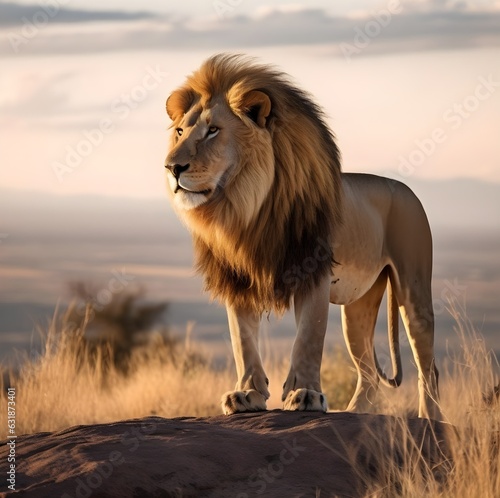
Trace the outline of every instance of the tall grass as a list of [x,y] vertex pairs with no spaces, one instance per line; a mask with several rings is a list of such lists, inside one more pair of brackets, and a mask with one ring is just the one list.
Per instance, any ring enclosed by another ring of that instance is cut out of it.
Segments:
[[103,423],[152,415],[167,417],[190,416],[203,416],[221,414],[217,401],[221,393],[228,389],[229,372],[216,372],[211,368],[209,359],[193,349],[188,340],[183,344],[178,344],[161,336],[153,336],[147,345],[131,352],[126,371],[114,361],[112,345],[104,343],[95,345],[86,340],[84,330],[75,330],[67,320],[69,313],[53,320],[43,339],[43,352],[35,359],[21,358],[21,369],[15,374],[11,374],[10,384],[16,387],[16,430],[18,434],[60,430],[73,425]]
[[[82,331],[69,330],[64,317],[53,320],[46,335],[44,351],[37,359],[25,359],[21,369],[10,381],[16,388],[17,434],[59,430],[73,425],[103,423],[155,414],[164,417],[220,415],[221,411],[219,404],[221,394],[232,387],[236,379],[232,365],[222,369],[214,369],[209,355],[190,342],[189,327],[185,344],[166,341],[159,335],[149,346],[133,352],[126,373],[115,366],[106,347],[91,348]],[[406,379],[401,388],[396,390],[380,389],[375,411],[394,416],[388,419],[390,437],[382,439],[375,429],[362,438],[366,443],[363,451],[376,465],[359,461],[359,453],[350,452],[366,497],[380,498],[407,497],[450,497],[495,498],[500,496],[500,458],[498,449],[500,440],[500,414],[497,385],[499,369],[496,360],[460,309],[453,309],[457,324],[455,332],[460,337],[461,347],[440,364],[440,392],[444,420],[450,424],[445,444],[437,447],[432,455],[412,437],[408,415],[417,408],[416,379]],[[353,391],[356,379],[350,361],[342,349],[325,354],[322,373],[324,390],[333,409],[344,409]],[[271,397],[268,403],[270,409],[281,407],[281,386],[288,369],[288,360],[269,356],[264,363],[270,380]]]
[[[21,369],[15,374],[10,374],[10,384],[16,387],[17,434],[59,430],[75,425],[99,423],[156,415],[168,418],[184,416],[212,416],[221,414],[220,399],[222,394],[234,386],[236,379],[232,358],[228,358],[228,365],[224,368],[214,368],[210,354],[191,341],[191,325],[187,324],[185,342],[178,342],[158,334],[142,347],[136,348],[127,356],[127,366],[116,361],[114,344],[105,342],[97,343],[87,340],[85,332],[87,321],[83,318],[80,328],[75,329],[74,310],[70,308],[66,313],[54,317],[46,332],[42,332],[43,351],[37,356],[20,358]],[[339,410],[346,406],[355,384],[354,372],[348,366],[347,355],[336,350],[326,356],[322,373],[330,406]],[[271,398],[268,402],[268,409],[282,408],[281,390],[289,365],[288,359],[277,357],[268,346],[264,362],[270,385]],[[0,438],[4,438],[6,424],[0,424]]]
[[[410,407],[394,402],[394,397],[383,390],[379,406],[383,413],[392,412],[395,417],[388,422],[391,426],[389,442],[380,440],[375,434],[367,438],[370,453],[379,464],[379,469],[375,476],[359,468],[359,478],[366,488],[366,497],[381,498],[404,498],[431,497],[454,498],[498,498],[500,494],[500,407],[498,397],[498,363],[493,353],[487,349],[484,341],[466,317],[463,309],[455,305],[450,310],[457,323],[455,330],[460,339],[461,349],[450,354],[441,367],[440,386],[440,395],[444,421],[449,423],[444,440],[433,434],[431,423],[427,440],[433,453],[424,445],[418,444],[410,432],[408,418],[400,416]],[[407,394],[402,399],[413,399],[416,404],[416,393]]]

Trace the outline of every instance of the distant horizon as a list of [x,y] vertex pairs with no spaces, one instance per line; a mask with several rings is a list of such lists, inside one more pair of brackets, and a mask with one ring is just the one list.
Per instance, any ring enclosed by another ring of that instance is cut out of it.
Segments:
[[[142,200],[147,201],[151,200],[155,201],[164,199],[168,200],[166,182],[165,180],[165,190],[163,194],[156,191],[150,195],[139,192],[137,197],[133,191],[125,194],[119,191],[97,192],[83,192],[74,194],[62,191],[58,192],[53,192],[38,188],[34,186],[29,189],[17,186],[12,187],[7,187],[0,185],[0,194],[40,195],[49,198],[61,199],[87,198],[114,199],[118,200],[121,199]],[[403,177],[397,170],[389,170],[371,171],[353,170],[343,169],[341,173],[348,173],[371,174],[402,182],[411,188],[412,184],[428,184],[475,183],[488,185],[493,188],[500,187],[500,178],[491,180],[461,175],[444,178],[431,178],[416,176]],[[0,197],[0,204],[2,200]]]
[[[67,197],[63,200],[46,193],[33,195],[25,192],[19,194],[0,195],[0,208],[9,213],[7,237],[0,241],[0,317],[0,356],[8,357],[13,347],[29,348],[35,318],[47,317],[56,305],[69,302],[68,282],[78,280],[93,282],[98,288],[105,289],[118,278],[125,286],[145,286],[147,299],[171,303],[169,322],[181,335],[189,321],[197,322],[193,339],[199,340],[215,354],[228,340],[226,314],[220,305],[210,303],[210,296],[202,291],[202,280],[193,269],[193,252],[190,234],[173,213],[167,198],[136,199],[90,196]],[[454,344],[453,321],[446,310],[449,298],[466,307],[467,316],[484,336],[489,347],[500,353],[500,302],[500,267],[497,260],[500,250],[500,218],[491,215],[482,220],[467,219],[465,224],[459,224],[464,195],[471,186],[471,181],[422,182],[428,186],[434,186],[434,194],[420,187],[420,193],[434,228],[434,264],[433,287],[437,329],[436,341],[442,353],[446,348],[446,340]],[[290,341],[293,335],[293,318],[289,316],[283,323],[274,320],[268,325],[275,344]],[[485,202],[489,199],[500,212],[500,186],[474,179],[473,184],[488,187],[489,193],[478,191],[475,196]],[[337,331],[328,340],[341,343],[339,307],[332,306],[330,328]],[[386,347],[386,326],[383,319],[378,328],[379,348]],[[453,225],[446,227],[443,223],[450,218],[450,211],[455,216]],[[486,209],[476,206],[476,217]],[[424,201],[424,197],[434,199],[432,203]],[[490,225],[481,229],[485,220]],[[439,214],[439,223],[433,218]]]
[[[390,179],[401,181],[411,188],[420,199],[428,215],[432,227],[442,230],[465,228],[475,231],[491,229],[500,231],[500,182],[464,177],[428,179],[411,176],[402,179],[395,171],[393,177],[389,171],[366,173],[384,175]],[[93,202],[97,202],[100,207],[115,213],[117,209],[129,211],[128,204],[138,205],[156,203],[157,207],[164,210],[164,222],[170,220],[184,231],[188,232],[177,219],[168,198],[165,180],[162,186],[161,193],[155,192],[150,195],[126,195],[119,191],[78,193],[72,194],[61,192],[55,194],[44,190],[11,188],[0,187],[0,208],[12,215],[0,225],[0,233],[19,231],[15,227],[16,220],[12,216],[17,216],[29,225],[31,220],[36,218],[43,212],[49,213],[54,210],[60,214],[67,212],[77,213],[80,209],[89,214],[95,210]],[[59,224],[65,218],[60,216]],[[161,171],[164,181],[165,173]],[[33,214],[29,214],[35,208]]]

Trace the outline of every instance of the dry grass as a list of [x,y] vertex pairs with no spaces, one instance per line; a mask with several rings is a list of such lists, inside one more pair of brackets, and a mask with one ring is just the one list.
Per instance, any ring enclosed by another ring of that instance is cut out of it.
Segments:
[[[156,415],[168,418],[187,416],[213,416],[221,414],[220,399],[222,394],[234,386],[236,377],[232,364],[225,368],[214,369],[209,353],[204,353],[199,345],[191,343],[190,325],[187,326],[186,340],[181,344],[155,336],[148,346],[132,351],[126,370],[115,365],[111,345],[95,347],[88,343],[82,330],[75,330],[71,309],[66,314],[54,318],[46,334],[42,333],[43,351],[37,358],[21,358],[22,369],[12,377],[11,384],[16,387],[17,433],[22,434],[59,430],[76,425],[100,423]],[[355,377],[346,353],[336,350],[326,354],[322,373],[330,408],[345,409],[355,384]],[[267,404],[269,409],[281,408],[282,383],[288,373],[289,359],[276,358],[269,347],[264,363],[270,382],[271,397]],[[5,424],[0,424],[0,438],[6,437]]]
[[[497,498],[500,494],[500,408],[497,389],[499,368],[494,354],[487,350],[483,339],[475,332],[471,323],[465,317],[464,310],[454,307],[451,311],[457,323],[455,331],[461,339],[461,351],[455,352],[441,367],[440,388],[443,419],[450,424],[446,444],[437,446],[431,459],[423,447],[419,446],[409,432],[407,418],[400,416],[418,405],[415,392],[408,388],[397,403],[392,393],[383,390],[379,406],[380,412],[394,414],[390,454],[388,456],[386,448],[375,436],[370,439],[370,450],[376,461],[385,462],[377,476],[369,475],[360,469],[359,477],[366,487],[366,497],[381,498],[406,498],[429,497],[452,498],[462,497],[475,498]],[[404,403],[410,400],[411,406]]]
[[[127,374],[116,368],[110,357],[112,353],[105,347],[89,347],[80,331],[65,329],[64,318],[53,322],[44,340],[45,344],[43,353],[37,359],[24,361],[18,374],[10,382],[16,387],[16,432],[20,434],[59,430],[74,425],[100,423],[156,415],[172,418],[182,416],[203,416],[221,414],[217,401],[229,385],[229,372],[216,372],[211,369],[208,360],[190,348],[188,340],[185,345],[176,345],[169,341],[164,341],[161,336],[153,337],[149,347],[136,351],[131,355]],[[206,379],[205,389],[200,386],[200,378]]]
[[[119,371],[108,361],[106,349],[90,350],[83,341],[81,333],[66,333],[64,322],[56,320],[47,332],[45,352],[37,360],[27,360],[15,380],[18,434],[57,430],[80,424],[103,423],[155,414],[163,417],[220,415],[220,395],[234,385],[235,375],[232,368],[213,370],[208,355],[200,355],[198,346],[193,348],[189,342],[175,346],[158,338],[154,346],[132,354],[127,375]],[[451,497],[494,498],[500,496],[500,459],[498,449],[500,429],[500,409],[494,388],[497,384],[498,366],[493,355],[487,351],[484,342],[460,311],[454,311],[457,322],[456,332],[461,338],[462,349],[441,365],[440,389],[444,419],[455,427],[449,434],[444,465],[440,454],[433,464],[409,433],[406,415],[417,407],[416,379],[407,379],[399,390],[380,390],[379,401],[375,409],[379,412],[394,415],[391,445],[392,450],[387,455],[387,445],[379,443],[375,433],[370,440],[370,451],[375,461],[382,462],[376,475],[359,465],[359,479],[363,484],[367,497]],[[325,356],[322,374],[324,386],[331,408],[341,409],[345,407],[353,390],[355,378],[350,362],[341,351],[332,351]],[[269,358],[265,362],[271,385],[270,409],[281,407],[281,386],[288,369],[288,360]]]

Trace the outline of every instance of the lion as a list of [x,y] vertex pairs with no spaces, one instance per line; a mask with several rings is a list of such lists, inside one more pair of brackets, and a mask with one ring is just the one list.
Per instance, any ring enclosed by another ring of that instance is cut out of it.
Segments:
[[[341,172],[339,149],[320,108],[309,95],[294,85],[286,74],[241,55],[218,54],[205,61],[166,101],[166,110],[173,123],[169,151],[165,161],[169,196],[175,211],[192,234],[197,268],[210,295],[225,304],[238,379],[234,390],[222,395],[222,409],[225,414],[265,410],[270,390],[259,352],[259,323],[263,313],[283,314],[293,304],[297,329],[291,355],[290,369],[283,387],[282,401],[284,410],[327,411],[327,399],[321,389],[320,370],[330,302],[342,306],[343,335],[359,378],[347,411],[371,412],[379,382],[395,387],[401,383],[402,373],[398,337],[398,309],[402,317],[418,369],[419,417],[439,419],[438,374],[433,354],[434,326],[431,287],[432,261],[432,239],[427,217],[419,200],[409,188],[400,182],[372,175]],[[388,292],[388,319],[393,378],[389,378],[380,367],[372,344],[378,311],[386,288]]]

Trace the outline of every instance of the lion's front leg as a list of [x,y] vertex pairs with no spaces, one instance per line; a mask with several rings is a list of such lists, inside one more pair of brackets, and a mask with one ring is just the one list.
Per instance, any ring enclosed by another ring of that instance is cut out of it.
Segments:
[[297,327],[297,334],[292,353],[290,371],[285,383],[282,398],[285,410],[316,411],[327,411],[327,400],[321,390],[320,373],[325,333],[327,325],[329,302],[330,274],[321,279],[320,284],[307,295],[303,296],[299,295],[294,297],[295,316]]
[[221,401],[223,412],[228,415],[239,412],[256,411],[266,410],[266,401],[270,395],[268,389],[268,381],[263,368],[260,356],[258,342],[260,315],[244,309],[238,309],[228,305],[227,310],[230,332],[238,379],[235,390],[227,392],[223,395]]

